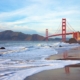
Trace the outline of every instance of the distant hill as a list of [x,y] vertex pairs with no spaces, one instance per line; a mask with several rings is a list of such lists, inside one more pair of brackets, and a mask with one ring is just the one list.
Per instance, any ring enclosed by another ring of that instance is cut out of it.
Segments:
[[10,30],[5,30],[7,31],[0,32],[0,40],[6,40],[19,41],[19,40],[22,41],[41,41],[45,39],[44,37],[37,34],[29,35],[31,34],[26,34],[19,32],[14,32]]
[[[46,40],[45,37],[42,36],[37,34],[29,35],[31,34],[25,34],[21,32],[14,32],[10,30],[5,30],[7,31],[0,32],[0,41],[6,41],[4,40],[9,41],[45,41]],[[56,40],[58,39],[54,39],[50,38],[49,40],[51,41]],[[58,40],[60,40],[59,37]]]

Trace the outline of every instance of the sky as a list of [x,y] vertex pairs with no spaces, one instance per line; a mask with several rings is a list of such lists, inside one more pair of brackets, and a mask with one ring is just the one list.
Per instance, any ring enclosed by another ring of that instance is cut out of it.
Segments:
[[21,32],[28,34],[36,34],[45,35],[45,29],[48,29],[50,34],[54,34],[58,28],[58,27],[61,28],[61,24],[62,18],[66,18],[67,22],[69,23],[71,27],[75,29],[77,31],[79,31],[80,29],[80,0],[0,0],[0,31],[9,30],[11,30]]

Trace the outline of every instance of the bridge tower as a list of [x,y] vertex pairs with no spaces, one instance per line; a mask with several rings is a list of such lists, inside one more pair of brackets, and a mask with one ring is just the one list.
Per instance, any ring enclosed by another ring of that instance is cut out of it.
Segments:
[[48,41],[48,29],[46,29],[46,41]]
[[66,41],[66,19],[64,17],[62,20],[62,41]]

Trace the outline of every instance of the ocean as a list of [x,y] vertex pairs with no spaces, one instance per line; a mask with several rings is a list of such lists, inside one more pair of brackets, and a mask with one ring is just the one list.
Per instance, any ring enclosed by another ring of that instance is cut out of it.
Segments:
[[[80,61],[62,60],[46,60],[45,58],[49,57],[51,55],[63,53],[65,51],[67,51],[73,48],[80,46],[80,44],[71,44],[65,43],[58,41],[0,41],[0,47],[5,47],[5,49],[0,49],[0,80],[15,80],[13,79],[20,80],[24,80],[24,78],[32,75],[41,71],[46,70],[60,68],[65,67],[63,66],[76,63],[80,63]],[[61,46],[63,47],[58,47]]]

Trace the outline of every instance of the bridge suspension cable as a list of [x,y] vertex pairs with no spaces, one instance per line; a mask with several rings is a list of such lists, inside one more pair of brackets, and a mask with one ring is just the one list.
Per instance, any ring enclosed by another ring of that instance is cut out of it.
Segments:
[[[46,31],[46,36],[48,40],[48,37],[53,37],[53,36],[62,36],[62,41],[66,41],[66,35],[71,35],[72,34],[74,36],[74,34],[76,34],[77,33],[75,29],[71,27],[71,25],[68,23],[68,21],[66,21],[66,18],[64,18],[62,19],[62,22],[59,24],[59,27],[57,29],[54,34],[51,35],[48,35],[48,31]],[[61,31],[61,33],[59,33]],[[62,24],[61,23],[62,23]]]
[[60,32],[61,30],[61,21],[59,25],[59,26],[55,32],[54,34],[56,34]]
[[75,32],[77,31],[73,28],[72,27],[67,20],[68,25],[67,23],[67,27],[73,32]]

